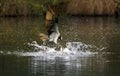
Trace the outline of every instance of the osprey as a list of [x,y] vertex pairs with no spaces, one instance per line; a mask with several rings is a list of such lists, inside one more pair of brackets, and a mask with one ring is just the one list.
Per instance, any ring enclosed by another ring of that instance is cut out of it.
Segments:
[[62,38],[58,28],[58,24],[54,23],[56,24],[51,28],[49,29],[48,33],[49,41],[52,41],[57,44],[57,40],[60,39],[61,41]]
[[57,44],[57,40],[60,39],[61,40],[62,39],[61,35],[59,31],[58,24],[58,19],[56,18],[54,18],[51,22],[49,27],[47,31],[48,36],[49,40],[49,41],[53,41],[56,45]]
[[43,43],[44,44],[45,44],[47,40],[51,42],[55,42],[53,43],[58,44],[58,41],[57,43],[58,39],[62,40],[61,34],[60,34],[58,26],[58,21],[55,17],[55,19],[51,20],[49,25],[50,26],[45,29],[47,29],[46,33],[47,31],[47,35],[42,33],[39,34],[40,39]]

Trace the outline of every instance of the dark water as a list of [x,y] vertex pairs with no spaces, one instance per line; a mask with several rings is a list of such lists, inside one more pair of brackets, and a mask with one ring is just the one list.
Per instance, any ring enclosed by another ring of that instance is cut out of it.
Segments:
[[[52,51],[54,43],[51,43],[45,47],[49,48],[50,49],[42,51],[44,50],[40,49],[43,47],[38,35],[40,32],[44,33],[45,28],[44,25],[44,18],[40,17],[41,18],[0,18],[0,76],[120,76],[120,24],[120,20],[119,18],[117,19],[113,17],[98,17],[94,18],[90,17],[82,17],[80,18],[76,17],[72,17],[60,18],[59,24],[59,28],[63,38],[63,40],[58,42],[64,47],[63,51],[55,51],[57,50]],[[33,42],[37,42],[34,46],[28,45]],[[66,47],[66,44],[70,44],[68,45]]]

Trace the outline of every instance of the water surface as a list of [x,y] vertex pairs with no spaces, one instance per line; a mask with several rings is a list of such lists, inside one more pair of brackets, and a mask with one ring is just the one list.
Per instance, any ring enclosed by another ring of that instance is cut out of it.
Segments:
[[120,20],[119,18],[117,19],[113,17],[94,17],[96,18],[90,17],[70,17],[60,18],[59,24],[59,28],[63,38],[63,40],[58,42],[63,46],[62,49],[55,49],[57,48],[55,44],[53,43],[48,42],[48,44],[47,45],[43,45],[39,38],[38,34],[41,33],[45,33],[45,31],[44,22],[45,22],[43,17],[31,18],[24,18],[20,17],[22,18],[0,18],[0,71],[0,75],[3,76],[119,76],[120,74],[119,70],[120,58]]

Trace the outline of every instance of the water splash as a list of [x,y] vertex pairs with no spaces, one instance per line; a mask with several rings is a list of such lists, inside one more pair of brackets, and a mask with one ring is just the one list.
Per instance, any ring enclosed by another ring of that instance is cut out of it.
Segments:
[[[42,45],[40,45],[35,41],[31,42],[33,43],[28,43],[29,46],[33,46],[34,48],[35,49],[40,51],[36,52],[28,52],[20,54],[20,55],[25,56],[38,56],[43,57],[49,59],[56,59],[54,58],[58,57],[66,59],[72,59],[70,58],[74,59],[75,58],[88,56],[93,55],[98,53],[96,52],[92,52],[87,48],[91,48],[94,46],[83,44],[85,43],[79,42],[68,42],[66,43],[66,47],[65,48],[61,47],[60,47],[59,51],[58,48],[56,51],[56,47],[50,47]],[[96,49],[98,49],[97,47]]]
[[[35,52],[36,51],[32,52],[16,52],[18,51],[13,52],[9,52],[5,53],[5,54],[11,55],[12,54],[19,56],[31,56],[38,57],[39,55],[40,58],[47,59],[63,58],[66,59],[76,59],[76,58],[89,56],[97,54],[99,52],[91,52],[91,49],[89,48],[94,48],[99,49],[97,47],[89,45],[87,45],[81,42],[68,42],[66,43],[66,47],[65,48],[61,47],[60,47],[59,51],[58,49],[55,48],[57,47],[52,47],[41,45],[40,45],[35,41],[31,42],[33,43],[28,43],[29,46],[34,47],[34,50],[38,50]],[[3,51],[0,51],[1,54],[4,54],[4,53]]]

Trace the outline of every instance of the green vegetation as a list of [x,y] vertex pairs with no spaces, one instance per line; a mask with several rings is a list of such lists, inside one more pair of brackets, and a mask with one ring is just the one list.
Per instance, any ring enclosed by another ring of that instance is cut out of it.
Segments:
[[43,14],[46,10],[45,4],[48,3],[52,4],[57,10],[56,12],[67,14],[78,15],[113,15],[117,12],[118,15],[120,12],[120,0],[0,0],[0,16],[36,16],[43,15]]
[[39,15],[43,12],[43,8],[40,2],[41,1],[27,0],[0,0],[0,16],[24,16],[35,15]]

